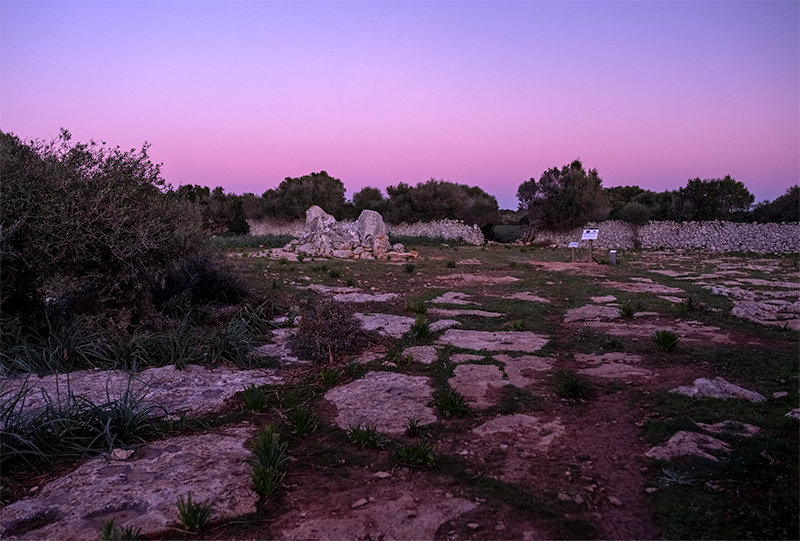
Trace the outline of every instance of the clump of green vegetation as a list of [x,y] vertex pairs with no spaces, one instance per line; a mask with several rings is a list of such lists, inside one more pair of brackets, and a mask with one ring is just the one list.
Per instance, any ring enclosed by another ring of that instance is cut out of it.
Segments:
[[285,257],[280,257],[278,261],[279,266],[280,265],[284,265],[288,264],[288,259]]
[[101,537],[101,541],[139,541],[141,534],[141,529],[130,526],[122,527],[114,525],[116,520],[112,519],[104,522]]
[[415,269],[415,265],[411,263],[405,263],[403,266],[404,271],[409,274],[414,272]]
[[260,412],[264,410],[268,403],[268,398],[263,389],[254,385],[250,385],[240,392],[240,397],[244,405],[250,410],[256,412]]
[[705,305],[696,301],[691,297],[687,297],[687,298],[676,304],[676,308],[678,315],[685,316],[690,313],[699,313],[705,311]]
[[404,309],[409,312],[420,314],[425,314],[427,311],[427,307],[424,301],[420,299],[407,299],[404,305]]
[[641,311],[641,306],[638,302],[634,302],[630,300],[628,300],[619,307],[618,310],[621,317],[627,319],[632,319],[637,312]]
[[177,504],[180,521],[186,528],[189,532],[199,532],[207,525],[212,509],[210,503],[206,503],[192,502],[192,494],[189,492],[185,501],[182,497],[178,497]]
[[552,379],[552,383],[558,396],[562,398],[572,399],[589,397],[591,391],[591,387],[588,381],[583,377],[567,370],[560,370],[555,372]]
[[509,328],[513,331],[524,331],[526,327],[526,325],[524,321],[520,320],[516,320],[509,323]]
[[342,276],[342,272],[340,270],[336,269],[331,269],[328,274],[332,278],[338,278]]
[[322,382],[327,385],[330,386],[336,385],[340,380],[342,374],[340,370],[335,368],[325,368],[320,371],[319,375]]
[[352,442],[362,447],[381,449],[386,445],[386,440],[374,425],[363,427],[359,425],[353,425],[348,430],[348,435]]
[[677,334],[672,331],[666,330],[658,330],[653,333],[652,337],[653,341],[658,348],[666,352],[673,350],[682,339]]
[[317,427],[317,418],[313,411],[303,408],[294,411],[289,414],[289,421],[294,434],[299,437],[304,437],[314,432]]
[[409,417],[407,420],[407,425],[406,429],[405,434],[410,437],[416,437],[419,433],[419,420],[413,417]]
[[412,466],[431,467],[435,466],[436,461],[435,446],[430,443],[421,442],[411,445],[398,447],[393,454],[400,463]]
[[468,413],[469,409],[465,397],[460,393],[453,389],[449,388],[435,395],[434,401],[435,405],[445,419],[455,416],[460,416]]
[[414,342],[423,341],[430,339],[433,333],[431,330],[424,314],[419,314],[416,318],[414,323],[411,327],[411,336]]
[[448,260],[446,263],[446,268],[456,268],[456,262],[453,260]]
[[251,450],[253,457],[246,462],[253,467],[251,478],[254,491],[265,498],[269,497],[280,484],[284,476],[283,469],[290,458],[286,453],[287,443],[281,441],[280,436],[274,429],[273,425],[267,425],[257,435]]

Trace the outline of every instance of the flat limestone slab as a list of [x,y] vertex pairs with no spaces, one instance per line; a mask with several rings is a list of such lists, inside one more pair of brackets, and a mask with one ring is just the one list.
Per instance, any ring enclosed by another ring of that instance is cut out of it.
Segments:
[[569,322],[590,320],[611,319],[620,318],[621,316],[619,310],[615,307],[595,305],[588,305],[568,310],[564,318],[564,322]]
[[541,374],[552,369],[553,359],[549,358],[527,355],[516,357],[506,354],[499,354],[492,357],[504,364],[504,370],[510,383],[517,387],[522,388],[541,379]]
[[379,432],[390,434],[405,433],[408,417],[416,418],[420,427],[437,421],[434,411],[426,405],[431,401],[433,390],[426,376],[412,376],[391,372],[369,372],[362,378],[351,383],[331,389],[325,395],[325,399],[333,403],[337,408],[336,425],[346,430],[352,426],[375,426]]
[[510,384],[509,380],[504,380],[503,372],[495,365],[460,364],[454,368],[454,376],[448,380],[451,387],[463,395],[472,407],[483,408],[489,407],[495,402],[492,398],[493,391]]
[[679,288],[671,287],[655,283],[637,282],[629,283],[609,281],[602,284],[605,286],[611,288],[629,292],[641,292],[663,294],[685,294],[685,291]]
[[605,363],[598,366],[578,370],[579,373],[591,376],[612,379],[627,379],[633,377],[648,377],[654,375],[650,370],[634,367],[626,364],[618,363]]
[[528,331],[500,331],[496,332],[453,329],[449,329],[437,340],[437,344],[454,346],[460,348],[481,351],[516,351],[530,353],[537,351],[547,344],[548,338],[542,335]]
[[465,284],[501,284],[512,283],[520,280],[519,278],[508,276],[496,277],[462,273],[454,273],[437,277],[437,280],[442,280]]
[[334,295],[333,299],[340,302],[362,303],[371,302],[386,302],[398,298],[398,295],[393,293],[376,294],[358,293],[343,293]]
[[433,308],[428,310],[428,314],[446,317],[473,316],[478,317],[488,317],[492,318],[497,317],[501,317],[505,314],[475,309],[449,309]]
[[400,338],[404,334],[409,331],[415,321],[412,317],[387,314],[367,314],[355,313],[354,316],[361,321],[366,330],[374,330],[382,334],[390,336],[394,338]]
[[694,381],[692,386],[681,386],[669,391],[675,393],[693,397],[708,397],[726,399],[732,398],[743,399],[756,403],[762,403],[767,400],[764,396],[756,392],[745,389],[737,385],[728,382],[721,377],[717,377],[712,380],[707,378],[699,378]]
[[144,404],[160,406],[152,411],[153,416],[176,415],[180,413],[187,413],[198,416],[220,410],[226,400],[250,385],[282,384],[283,379],[275,375],[275,369],[244,370],[227,367],[208,368],[196,365],[188,365],[181,371],[170,365],[165,367],[151,368],[135,374],[118,370],[102,371],[89,370],[57,375],[4,378],[0,378],[0,386],[6,391],[15,391],[27,385],[30,389],[25,401],[25,411],[32,411],[45,405],[44,391],[52,400],[65,399],[68,388],[76,396],[85,397],[97,405],[120,398],[129,387],[136,397],[141,392],[145,393]]
[[709,451],[715,451],[719,453],[726,453],[730,451],[730,446],[726,443],[714,437],[694,432],[683,431],[679,431],[672,436],[665,444],[654,447],[645,453],[646,457],[662,460],[669,460],[681,456],[698,456],[716,462],[720,461],[717,457],[709,453]]
[[424,364],[431,364],[437,360],[438,356],[437,350],[432,346],[413,346],[403,350],[402,355],[405,356],[409,356],[416,362]]
[[498,417],[472,429],[473,434],[483,438],[492,438],[501,435],[512,442],[522,442],[540,451],[544,451],[548,449],[555,439],[566,433],[566,428],[557,417],[547,423],[536,417],[523,414],[513,414],[515,415]]
[[534,293],[525,291],[527,292],[518,292],[511,295],[505,296],[501,298],[507,299],[514,300],[521,300],[531,302],[550,303],[550,300],[537,295]]
[[433,299],[428,302],[435,304],[445,304],[466,305],[475,304],[474,302],[467,300],[470,296],[464,293],[460,292],[446,292],[440,296]]
[[253,513],[258,497],[250,488],[250,466],[244,462],[252,456],[245,446],[245,441],[256,432],[252,426],[224,427],[203,435],[177,437],[151,443],[139,449],[126,461],[113,461],[106,458],[91,459],[72,472],[43,486],[36,497],[15,502],[0,511],[0,536],[4,539],[67,539],[94,540],[100,537],[104,521],[115,519],[116,526],[141,528],[143,535],[164,532],[172,525],[180,525],[176,503],[179,496],[185,498],[190,491],[194,502],[210,502],[212,506],[211,521]]

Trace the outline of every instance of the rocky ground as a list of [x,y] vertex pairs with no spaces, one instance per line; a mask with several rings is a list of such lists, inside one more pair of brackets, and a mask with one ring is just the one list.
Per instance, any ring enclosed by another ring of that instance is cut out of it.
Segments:
[[[724,523],[739,520],[744,536],[796,538],[797,534],[797,428],[798,404],[797,353],[800,324],[800,276],[796,259],[645,252],[622,254],[620,267],[568,262],[568,250],[422,246],[414,263],[379,261],[281,261],[278,252],[255,251],[264,257],[236,258],[241,271],[263,287],[280,281],[287,306],[307,295],[322,295],[350,305],[363,325],[384,335],[384,343],[327,368],[296,358],[287,346],[293,327],[278,330],[270,343],[252,353],[275,358],[275,368],[247,371],[224,367],[156,368],[137,373],[85,372],[68,375],[72,393],[88,396],[120,396],[127,388],[144,395],[153,416],[169,420],[172,433],[105,455],[10,479],[17,496],[0,510],[0,534],[5,539],[97,539],[105,520],[140,528],[145,538],[282,539],[648,539],[701,536],[735,536]],[[268,499],[259,498],[250,486],[249,441],[268,422],[282,433],[292,457],[280,488]],[[211,525],[199,534],[187,534],[178,519],[176,500],[188,494],[212,505]],[[53,397],[68,384],[63,375],[3,380],[3,392],[27,385],[36,390],[26,408],[43,407],[41,388]],[[288,416],[301,406],[316,413],[317,429],[305,437],[292,436]],[[250,385],[265,389],[271,401],[262,413],[246,412],[237,393]],[[436,463],[423,466],[404,461],[396,451],[420,443],[429,444]],[[374,427],[383,440],[376,448],[356,444],[347,433],[353,427]],[[450,389],[464,397],[467,409],[447,412],[439,397]],[[659,329],[673,331],[681,341],[668,352],[652,340]],[[771,502],[770,514],[740,494],[747,491]],[[745,461],[753,476],[779,480],[766,487],[740,470]],[[411,329],[422,312],[430,329],[429,335]],[[336,380],[321,381],[320,369],[337,369]],[[181,429],[177,420],[200,420]]]

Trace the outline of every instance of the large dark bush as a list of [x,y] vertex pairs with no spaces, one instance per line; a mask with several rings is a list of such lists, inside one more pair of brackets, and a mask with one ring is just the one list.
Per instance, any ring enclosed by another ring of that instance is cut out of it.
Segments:
[[521,184],[518,189],[517,197],[520,202],[520,209],[528,213],[530,228],[527,236],[529,241],[537,229],[564,231],[584,224],[589,221],[600,221],[608,215],[608,204],[602,186],[602,181],[595,168],[586,172],[580,160],[575,160],[569,165],[565,165],[561,169],[551,168],[542,174],[538,182],[533,178]]
[[386,188],[389,198],[385,219],[391,223],[428,221],[446,219],[462,220],[469,225],[476,224],[481,227],[500,222],[499,208],[496,198],[488,194],[480,188],[441,180],[431,179],[413,186],[403,183]]
[[784,194],[771,202],[766,201],[756,205],[752,212],[753,219],[760,222],[800,222],[800,185],[795,185],[788,188]]
[[205,243],[200,231],[200,217],[196,208],[164,193],[168,187],[160,174],[160,166],[149,159],[147,143],[139,150],[124,151],[93,142],[74,144],[65,129],[58,138],[50,142],[23,142],[13,134],[0,132],[0,299],[0,309],[5,317],[25,318],[42,311],[46,297],[55,301],[89,291],[97,308],[127,306],[133,313],[149,307],[151,286],[186,257],[204,251]]
[[262,196],[263,214],[289,220],[304,219],[306,210],[313,205],[317,205],[338,219],[344,218],[346,210],[345,199],[345,187],[341,180],[330,176],[325,170],[296,178],[287,177],[276,189],[267,190]]

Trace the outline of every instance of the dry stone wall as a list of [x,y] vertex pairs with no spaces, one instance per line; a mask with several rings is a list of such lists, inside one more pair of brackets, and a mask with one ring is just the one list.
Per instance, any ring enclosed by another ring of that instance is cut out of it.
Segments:
[[[763,253],[800,253],[800,223],[739,223],[715,221],[707,222],[652,222],[637,229],[625,221],[607,221],[599,223],[588,223],[585,228],[599,228],[599,235],[593,246],[602,249],[629,248],[636,247],[636,237],[641,248],[700,250],[712,252],[728,252],[733,251]],[[583,227],[564,233],[541,232],[535,237],[534,242],[544,242],[566,247],[569,242],[580,240]]]
[[[470,226],[460,221],[452,220],[441,220],[430,222],[421,222],[409,224],[405,223],[394,225],[386,223],[387,232],[390,237],[395,236],[425,237],[458,240],[477,245],[483,244],[485,240],[481,230],[476,226]],[[285,235],[295,237],[301,237],[305,225],[304,221],[285,222],[269,219],[260,219],[256,220],[248,220],[251,235]],[[345,224],[350,222],[339,222]]]

